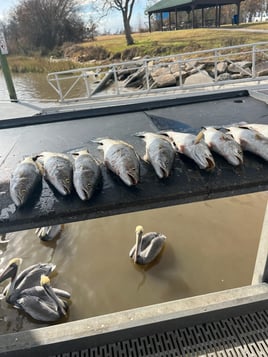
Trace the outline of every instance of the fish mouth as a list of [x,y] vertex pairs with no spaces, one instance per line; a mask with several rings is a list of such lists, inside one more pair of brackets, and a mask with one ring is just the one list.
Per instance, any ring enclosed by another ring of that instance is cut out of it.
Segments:
[[133,175],[129,173],[127,173],[127,175],[132,185],[134,185],[138,184],[139,181],[138,178]]
[[[169,170],[167,168],[161,167],[160,166],[159,171],[161,174],[161,178],[167,178],[169,175]],[[159,176],[160,178],[160,175]]]
[[206,158],[207,165],[207,169],[210,170],[214,169],[215,168],[215,164],[214,160],[213,160],[210,158]]
[[243,158],[241,156],[237,155],[235,155],[235,159],[236,157],[238,164],[237,162],[237,166],[244,164],[243,163]]
[[81,200],[89,200],[91,198],[92,194],[92,190],[89,191],[88,189],[84,188],[82,188],[79,192],[78,194]]

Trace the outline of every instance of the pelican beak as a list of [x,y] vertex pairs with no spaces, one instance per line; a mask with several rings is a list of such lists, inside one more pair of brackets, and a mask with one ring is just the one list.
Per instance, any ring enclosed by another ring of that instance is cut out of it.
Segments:
[[17,273],[18,268],[18,264],[15,262],[13,262],[7,266],[0,274],[0,283],[4,281],[9,278],[15,277]]

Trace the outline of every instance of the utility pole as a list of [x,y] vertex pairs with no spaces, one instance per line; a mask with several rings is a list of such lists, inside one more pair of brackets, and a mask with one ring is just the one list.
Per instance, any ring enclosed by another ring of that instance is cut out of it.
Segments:
[[10,98],[12,102],[16,102],[18,101],[11,74],[8,64],[6,56],[8,53],[7,47],[5,39],[4,34],[1,30],[0,33],[0,62],[3,74],[4,74],[5,79]]

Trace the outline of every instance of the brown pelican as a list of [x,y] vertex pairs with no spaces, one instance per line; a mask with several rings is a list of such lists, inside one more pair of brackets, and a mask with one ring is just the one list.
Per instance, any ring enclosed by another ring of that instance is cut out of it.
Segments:
[[[48,322],[53,322],[67,315],[68,308],[68,304],[57,296],[54,290],[51,286],[49,277],[45,275],[41,275],[40,281],[40,285],[24,290],[17,301],[15,307],[21,309],[28,314],[33,318],[39,321]],[[66,297],[70,298],[70,294],[65,291]]]
[[8,264],[0,274],[0,283],[9,278],[11,278],[11,282],[6,287],[3,293],[5,296],[8,303],[15,305],[18,298],[23,290],[39,285],[40,285],[40,279],[41,275],[48,275],[54,270],[56,266],[50,263],[39,263],[31,266],[27,268],[18,274],[18,270],[23,260],[19,258],[15,258],[10,260]]
[[150,232],[143,235],[143,228],[140,224],[136,228],[136,243],[130,251],[129,256],[133,259],[134,263],[143,265],[151,263],[158,255],[161,251],[164,245],[166,238],[166,236],[161,233],[154,232]]
[[47,226],[38,228],[35,230],[35,234],[43,241],[50,241],[57,237],[61,232],[63,228],[63,225],[53,225],[51,226]]

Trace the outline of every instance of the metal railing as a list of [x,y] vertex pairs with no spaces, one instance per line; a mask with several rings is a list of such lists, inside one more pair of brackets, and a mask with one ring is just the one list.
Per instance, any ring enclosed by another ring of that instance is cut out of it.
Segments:
[[[257,43],[218,48],[159,57],[147,58],[92,67],[82,68],[65,71],[49,73],[47,78],[48,82],[58,94],[60,102],[75,101],[93,99],[99,99],[123,96],[131,96],[151,94],[158,92],[165,92],[176,89],[177,90],[196,88],[234,83],[241,83],[261,79],[267,79],[265,72],[258,71],[258,67],[263,66],[265,62],[268,70],[268,42],[261,42]],[[202,73],[202,78],[193,83],[187,78],[197,73]],[[228,69],[223,73],[219,70],[220,63],[225,65]],[[232,72],[229,71],[231,65],[233,67]]]

